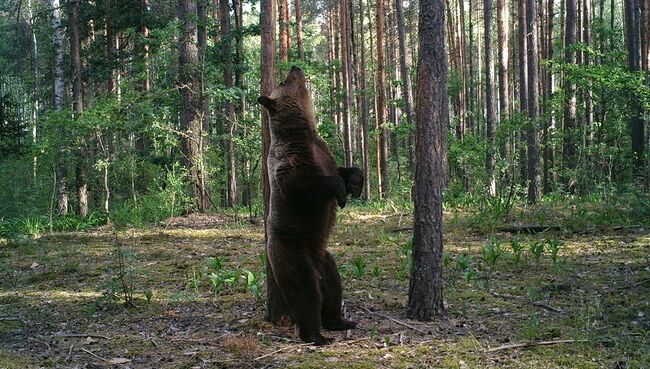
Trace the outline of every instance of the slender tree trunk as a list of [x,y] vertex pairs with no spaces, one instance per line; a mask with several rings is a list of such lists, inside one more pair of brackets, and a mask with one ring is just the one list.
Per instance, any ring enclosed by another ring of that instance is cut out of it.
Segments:
[[486,129],[487,145],[485,166],[488,177],[488,193],[491,197],[496,195],[496,183],[495,166],[496,162],[495,155],[495,127],[497,120],[497,112],[496,103],[494,95],[495,85],[494,58],[492,48],[493,4],[492,0],[484,0],[484,44],[486,72],[485,95],[486,113]]
[[[625,20],[626,45],[628,57],[628,67],[631,72],[636,72],[642,70],[642,50],[641,46],[642,32],[642,22],[640,4],[640,0],[624,0]],[[635,176],[640,177],[645,174],[644,167],[644,160],[645,132],[644,134],[643,107],[635,93],[630,91],[630,102],[631,112],[630,124],[633,161]]]
[[528,165],[528,176],[529,180],[528,191],[528,202],[533,204],[538,202],[541,198],[541,181],[540,170],[538,121],[539,115],[539,94],[538,61],[536,0],[526,0],[527,57],[528,79],[527,83],[528,95],[528,110],[527,137]]
[[[401,75],[403,84],[402,89],[404,109],[404,112],[406,116],[406,123],[410,125],[414,124],[413,107],[413,101],[411,93],[412,90],[410,74],[410,66],[408,65],[408,61],[406,45],[406,36],[403,13],[402,10],[402,2],[399,0],[395,0],[396,19],[397,23],[399,48],[399,58]],[[413,155],[409,155],[410,164],[410,168],[414,168],[414,159]],[[408,139],[408,146],[411,147],[413,143],[413,135],[411,134]],[[409,149],[410,154],[414,152]]]
[[189,178],[192,183],[197,212],[205,212],[207,208],[206,175],[203,156],[204,150],[203,118],[202,113],[203,104],[201,100],[200,64],[199,59],[197,25],[195,20],[197,16],[197,6],[193,0],[179,0],[178,7],[178,17],[182,24],[182,29],[179,48],[179,87],[181,98],[181,111],[180,118],[181,126],[184,131],[183,140],[183,151],[185,158],[185,165],[190,173]]
[[343,0],[339,2],[339,15],[341,38],[342,95],[343,103],[343,109],[342,113],[343,119],[342,123],[343,129],[343,142],[345,166],[350,168],[353,164],[352,145],[352,131],[351,127],[352,109],[351,103],[352,85],[351,59],[350,48],[350,37],[351,33],[349,7],[348,0]]
[[[61,25],[60,4],[59,0],[49,0],[50,3],[51,13],[52,39],[54,48],[54,83],[53,106],[58,112],[64,108],[65,87],[64,80],[64,71],[63,58],[64,54],[63,43],[63,31]],[[55,168],[56,184],[57,214],[64,215],[68,213],[69,209],[69,200],[67,186],[67,180],[65,159],[60,156],[56,159]]]
[[[81,44],[80,40],[79,19],[80,5],[79,1],[69,2],[70,49],[72,70],[72,79],[73,109],[75,113],[75,119],[78,119],[83,111],[83,98],[80,51]],[[87,166],[87,151],[85,148],[85,140],[80,137],[81,147],[77,154],[78,156],[76,166],[76,175],[78,202],[78,213],[83,217],[88,216],[88,192],[86,168]]]
[[360,140],[361,144],[362,166],[362,170],[365,178],[364,185],[364,189],[362,194],[363,198],[367,200],[370,195],[371,191],[369,173],[370,173],[369,160],[369,118],[366,79],[365,44],[364,21],[364,0],[359,0],[359,35],[360,43],[358,72],[358,94],[359,124],[361,128],[361,135]]
[[287,0],[278,0],[279,26],[279,38],[280,42],[279,57],[280,61],[286,62],[290,59],[288,58],[290,47],[290,22],[288,2]]
[[300,60],[305,61],[305,57],[303,41],[303,37],[302,32],[303,34],[302,11],[301,0],[294,0],[295,15],[296,23],[296,42],[299,56]]
[[385,198],[388,192],[389,188],[388,159],[388,130],[386,126],[387,122],[387,116],[385,68],[385,12],[383,0],[376,0],[376,13],[377,45],[377,82],[376,86],[377,96],[377,129],[378,131],[377,148],[378,187],[379,197],[381,199]]
[[444,313],[442,269],[443,239],[442,209],[446,154],[446,137],[449,120],[447,89],[447,59],[445,43],[445,0],[421,0],[419,20],[419,51],[416,111],[416,165],[415,169],[413,258],[406,315],[410,318],[421,320],[429,320]]
[[[226,205],[230,207],[236,206],[238,202],[237,177],[236,175],[237,171],[235,139],[236,120],[235,107],[232,101],[227,100],[224,105],[224,117],[226,121],[228,161],[228,188]],[[224,65],[223,76],[225,89],[232,89],[234,85],[233,76],[233,67],[231,47],[231,36],[229,2],[228,0],[220,0],[220,6],[219,10],[220,20],[221,48],[221,53],[224,59]]]
[[[260,91],[261,95],[266,96],[270,95],[275,86],[275,32],[274,25],[275,23],[274,0],[260,0],[260,21],[261,43],[261,86]],[[288,310],[275,281],[267,257],[266,266],[266,320],[274,324],[279,324],[288,321]],[[269,209],[270,190],[267,161],[270,144],[270,118],[266,112],[262,110],[262,163],[264,214],[265,225]],[[265,239],[267,239],[266,228],[265,230]]]
[[510,49],[509,30],[510,18],[506,0],[497,0],[497,16],[498,38],[498,53],[499,65],[498,69],[499,81],[499,93],[500,115],[501,120],[505,120],[510,118],[510,99],[509,92],[510,88],[509,77],[509,61]]
[[[577,163],[576,153],[577,103],[575,85],[566,74],[563,82],[565,94],[564,107],[564,131],[563,154],[563,159],[565,171],[565,178],[564,183],[565,187],[569,192],[573,192],[575,187],[575,172]],[[565,64],[576,64],[576,53],[570,48],[577,42],[577,29],[576,25],[577,11],[577,0],[565,0],[566,7],[565,14],[564,36],[565,60]]]

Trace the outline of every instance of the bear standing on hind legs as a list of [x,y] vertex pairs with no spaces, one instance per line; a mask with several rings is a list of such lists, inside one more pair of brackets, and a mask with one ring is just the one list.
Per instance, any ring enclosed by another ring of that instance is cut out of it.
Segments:
[[258,102],[266,108],[270,117],[271,142],[267,161],[270,185],[270,201],[267,221],[267,254],[274,279],[289,310],[290,317],[296,325],[301,340],[319,345],[329,344],[333,341],[320,334],[321,327],[330,330],[344,330],[354,328],[356,323],[342,319],[341,308],[342,290],[340,276],[333,257],[326,249],[328,239],[336,218],[337,205],[345,207],[347,194],[346,183],[339,173],[333,157],[323,140],[317,136],[314,107],[307,90],[305,76],[301,69],[294,66],[284,82],[280,83],[270,95],[258,98]]

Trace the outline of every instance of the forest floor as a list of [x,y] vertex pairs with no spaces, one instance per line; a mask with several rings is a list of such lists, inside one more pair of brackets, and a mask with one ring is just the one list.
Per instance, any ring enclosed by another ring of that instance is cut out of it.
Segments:
[[[276,327],[264,322],[263,285],[263,226],[227,215],[211,215],[174,218],[156,226],[117,233],[108,228],[82,233],[61,233],[30,239],[0,241],[0,368],[60,367],[65,368],[476,368],[648,368],[650,364],[650,230],[641,228],[589,229],[578,232],[560,230],[527,236],[469,230],[461,215],[445,213],[445,317],[426,323],[408,320],[403,314],[408,292],[410,217],[407,211],[377,210],[352,206],[340,211],[330,246],[342,273],[346,316],[359,322],[358,329],[345,332],[324,332],[338,341],[327,347],[315,347],[298,342],[291,327]],[[132,294],[135,307],[124,307],[124,290]],[[517,261],[517,246],[524,247]]]

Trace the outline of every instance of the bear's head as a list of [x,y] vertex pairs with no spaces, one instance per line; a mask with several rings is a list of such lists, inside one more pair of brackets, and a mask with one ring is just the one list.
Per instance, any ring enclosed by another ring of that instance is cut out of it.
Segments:
[[269,96],[260,96],[256,101],[266,108],[271,118],[271,130],[304,128],[313,129],[315,126],[315,119],[314,106],[306,86],[307,81],[303,71],[298,66],[293,66],[290,71],[285,80],[276,87]]

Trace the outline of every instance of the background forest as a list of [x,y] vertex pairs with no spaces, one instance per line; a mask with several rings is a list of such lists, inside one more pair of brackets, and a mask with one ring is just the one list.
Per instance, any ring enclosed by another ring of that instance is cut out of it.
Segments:
[[[94,367],[119,364],[137,367],[320,368],[645,368],[650,360],[650,261],[650,0],[342,0],[0,0],[0,367]],[[359,166],[366,178],[362,195],[340,210],[329,245],[344,285],[344,313],[359,322],[359,329],[336,333],[336,344],[320,349],[299,344],[274,307],[281,300],[267,278],[268,261],[264,252],[265,176],[268,117],[255,100],[281,82],[293,64],[304,69],[316,108],[317,128],[341,167]]]
[[[184,2],[135,1],[49,2],[25,0],[1,2],[0,96],[1,136],[0,217],[6,220],[25,218],[53,228],[101,224],[110,216],[131,223],[152,222],[174,214],[232,207],[253,217],[261,215],[261,140],[260,107],[255,103],[260,85],[259,3],[242,1]],[[448,136],[448,182],[446,201],[458,205],[509,207],[518,202],[577,195],[620,198],[614,194],[634,192],[648,186],[647,115],[650,98],[648,83],[648,20],[645,1],[539,1],[535,8],[534,31],[525,35],[525,2],[448,0],[446,9],[450,75],[448,90],[452,113]],[[294,64],[300,64],[309,75],[317,108],[320,134],[327,140],[341,165],[358,165],[367,174],[366,199],[409,203],[412,182],[415,70],[417,55],[417,1],[278,2],[277,80]],[[527,88],[528,72],[534,72],[534,86]]]

